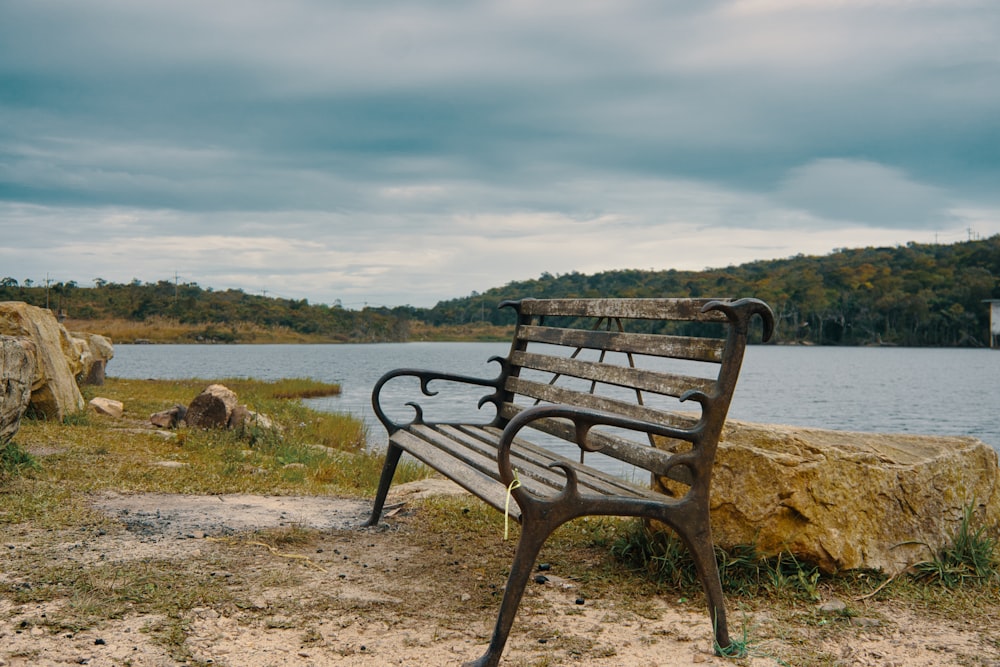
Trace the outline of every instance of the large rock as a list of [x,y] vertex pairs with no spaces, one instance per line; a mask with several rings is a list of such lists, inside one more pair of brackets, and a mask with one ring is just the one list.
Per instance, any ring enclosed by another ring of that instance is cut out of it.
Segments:
[[227,428],[231,417],[238,404],[236,393],[221,384],[214,384],[209,386],[191,402],[187,409],[185,420],[188,426],[194,428]]
[[80,368],[75,375],[78,384],[97,385],[103,385],[104,381],[107,362],[114,357],[114,349],[110,340],[102,335],[83,332],[69,332],[79,356]]
[[1000,523],[1000,485],[997,453],[991,447],[972,437],[943,437],[845,432],[729,421],[720,443],[713,479],[711,506],[713,537],[723,548],[752,543],[765,556],[787,551],[830,572],[858,568],[879,569],[891,575],[932,556],[931,550],[950,544],[967,506],[974,505],[976,519],[990,526]]
[[0,444],[8,442],[18,431],[21,418],[30,403],[31,388],[35,373],[35,345],[28,339],[0,335]]
[[35,374],[32,384],[30,406],[34,411],[47,417],[60,420],[66,415],[84,409],[84,401],[73,376],[81,369],[80,352],[66,330],[60,325],[51,311],[19,302],[0,302],[0,334],[28,338],[34,343],[36,350]]

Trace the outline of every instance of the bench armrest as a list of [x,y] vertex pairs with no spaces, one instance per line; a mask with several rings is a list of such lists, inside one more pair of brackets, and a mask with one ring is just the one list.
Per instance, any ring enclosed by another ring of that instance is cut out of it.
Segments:
[[[448,382],[493,388],[493,393],[483,396],[478,402],[477,407],[481,407],[487,403],[494,403],[498,410],[501,402],[501,391],[503,375],[490,379],[424,369],[402,368],[385,373],[376,383],[372,392],[372,404],[374,412],[390,434],[411,424],[423,423],[423,410],[418,403],[410,401],[404,404],[413,408],[415,415],[410,422],[400,424],[388,417],[382,407],[381,389],[389,382],[397,378],[412,377],[419,379],[422,395],[431,397],[439,393],[429,388],[431,381]],[[505,360],[501,357],[491,357],[488,361],[504,364]]]
[[[554,404],[533,406],[522,411],[510,419],[501,436],[497,453],[500,478],[504,484],[510,486],[516,477],[510,461],[510,449],[519,431],[533,421],[544,419],[561,418],[571,421],[575,428],[575,442],[584,451],[599,451],[602,447],[588,442],[589,431],[595,426],[607,426],[626,429],[674,439],[697,443],[703,432],[705,420],[701,418],[692,428],[682,428],[653,423],[606,412],[565,405]],[[696,447],[689,451],[672,455],[665,469],[659,472],[665,476],[674,466],[682,465],[697,469],[703,455]],[[570,467],[554,464],[562,468],[567,476],[568,486],[576,487],[576,474]],[[700,401],[705,395],[691,391],[691,395],[684,397]]]

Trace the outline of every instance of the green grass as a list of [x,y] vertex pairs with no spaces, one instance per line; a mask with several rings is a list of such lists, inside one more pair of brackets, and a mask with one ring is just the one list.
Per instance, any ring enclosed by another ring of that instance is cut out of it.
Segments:
[[[25,419],[14,441],[0,448],[0,470],[5,492],[0,495],[0,523],[37,519],[49,526],[70,525],[85,518],[76,496],[100,491],[216,494],[233,493],[370,496],[375,492],[383,456],[366,448],[367,431],[363,422],[347,414],[318,413],[305,407],[297,397],[336,387],[308,380],[273,382],[223,380],[251,410],[268,415],[277,426],[271,429],[252,424],[236,430],[208,430],[181,428],[171,431],[153,429],[148,416],[177,404],[186,405],[213,381],[201,379],[157,381],[109,378],[102,387],[84,387],[85,399],[98,395],[121,401],[126,407],[122,420],[86,411],[60,421]],[[404,461],[397,470],[396,483],[424,478],[430,471],[414,463]]]
[[953,588],[969,585],[979,585],[997,581],[1000,576],[1000,555],[997,538],[989,533],[985,525],[975,525],[973,504],[969,504],[964,509],[962,519],[950,543],[937,551],[930,560],[919,563],[914,566],[917,577],[938,582],[948,588]]
[[28,470],[38,470],[38,463],[33,457],[14,441],[9,441],[4,443],[0,444],[0,483],[8,478],[17,476]]

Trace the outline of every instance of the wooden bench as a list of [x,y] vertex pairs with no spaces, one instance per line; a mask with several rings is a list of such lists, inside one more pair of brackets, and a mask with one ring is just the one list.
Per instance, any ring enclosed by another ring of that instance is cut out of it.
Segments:
[[[521,534],[491,641],[485,655],[465,665],[497,666],[539,551],[550,534],[563,523],[587,515],[631,516],[657,520],[672,527],[691,551],[707,599],[717,651],[730,647],[724,602],[709,524],[709,490],[715,451],[740,371],[751,318],[758,314],[763,320],[763,341],[771,336],[774,318],[767,304],[755,299],[526,299],[500,304],[517,310],[517,323],[509,356],[491,358],[502,366],[497,377],[489,379],[414,369],[399,369],[383,375],[373,390],[373,408],[389,434],[388,450],[369,525],[378,524],[399,457],[405,451],[501,511],[506,507],[521,524]],[[425,409],[414,402],[394,406],[409,422],[399,423],[387,414],[383,388],[406,376],[429,398],[450,382],[484,389],[478,407],[493,405],[488,418],[476,423],[433,422],[424,418]],[[667,477],[687,486],[678,497],[608,472],[610,463],[631,465],[644,476]],[[570,446],[574,457],[554,453]]]

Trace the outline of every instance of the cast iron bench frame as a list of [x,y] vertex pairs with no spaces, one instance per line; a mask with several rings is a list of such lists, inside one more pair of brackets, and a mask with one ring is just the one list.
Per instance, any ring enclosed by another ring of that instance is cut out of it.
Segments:
[[[465,666],[497,666],[538,553],[549,535],[564,522],[587,515],[631,516],[660,521],[674,529],[691,552],[707,600],[717,652],[730,647],[724,599],[710,530],[709,493],[715,453],[742,363],[751,318],[761,316],[765,342],[773,331],[773,312],[758,299],[524,299],[500,304],[517,310],[517,323],[509,355],[489,359],[501,364],[501,374],[492,379],[414,369],[398,369],[385,374],[373,388],[372,408],[389,433],[388,450],[368,526],[378,524],[400,455],[405,451],[519,522],[522,528],[491,642],[483,656]],[[466,383],[491,390],[478,403],[495,405],[496,417],[487,423],[426,422],[420,404],[407,402],[415,414],[409,423],[397,423],[383,410],[381,394],[386,383],[402,377],[417,378],[423,395],[434,396],[430,382]],[[583,463],[583,453],[599,451],[652,473],[653,479],[667,477],[689,486],[683,495],[628,482]],[[540,431],[577,445],[581,462],[552,453],[524,437]],[[650,357],[712,368],[709,374],[638,367],[635,360]],[[678,323],[691,329],[712,322],[725,333],[711,336],[670,333]],[[697,404],[701,412],[684,412],[677,401]],[[672,404],[669,410],[657,405],[667,397]],[[616,365],[609,361],[611,354],[624,361]],[[546,353],[557,345],[563,354]],[[586,319],[592,326],[579,328]]]

